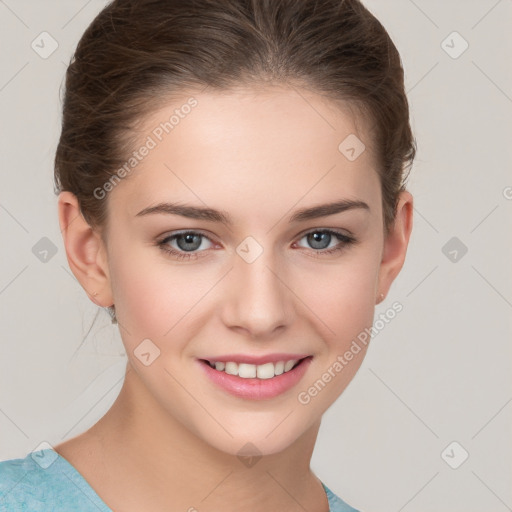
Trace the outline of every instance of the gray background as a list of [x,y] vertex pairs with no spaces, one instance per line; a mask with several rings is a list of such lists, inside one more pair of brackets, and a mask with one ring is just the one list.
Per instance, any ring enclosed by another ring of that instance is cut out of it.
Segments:
[[[376,318],[398,300],[404,309],[374,337],[367,356],[353,382],[325,414],[311,467],[326,485],[362,512],[512,511],[512,388],[511,381],[512,285],[512,213],[511,137],[512,133],[511,0],[394,0],[390,1],[366,0],[365,4],[385,26],[403,57],[412,121],[419,151],[408,184],[415,199],[414,228],[405,265],[385,301],[376,308]],[[69,57],[84,30],[105,4],[103,0],[78,1],[0,0],[0,95],[1,133],[0,222],[2,242],[0,277],[0,460],[22,457],[45,441],[55,445],[86,430],[106,412],[121,389],[126,358],[117,327],[110,324],[109,316],[90,302],[68,267],[58,223],[52,164],[60,129],[60,88]],[[43,59],[30,45],[45,30],[59,43],[56,52]],[[55,245],[56,254],[41,262],[37,249],[45,236]],[[464,42],[452,32],[456,31],[469,43],[468,49],[458,56]],[[456,469],[450,467],[459,464],[465,449],[470,457]]]

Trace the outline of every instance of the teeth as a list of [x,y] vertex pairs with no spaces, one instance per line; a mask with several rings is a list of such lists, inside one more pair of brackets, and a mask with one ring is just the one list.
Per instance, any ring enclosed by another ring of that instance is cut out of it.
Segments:
[[219,371],[224,371],[228,374],[238,376],[242,378],[250,378],[269,379],[291,370],[299,360],[289,360],[287,361],[281,361],[274,363],[271,362],[259,365],[231,362],[209,362],[209,365]]

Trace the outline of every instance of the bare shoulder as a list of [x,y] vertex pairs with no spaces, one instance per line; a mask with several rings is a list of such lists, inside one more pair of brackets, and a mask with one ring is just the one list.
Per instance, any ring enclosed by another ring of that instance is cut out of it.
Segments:
[[52,448],[69,463],[89,482],[95,481],[99,475],[105,472],[104,460],[101,455],[103,451],[101,441],[94,435],[87,432],[76,437],[59,444]]

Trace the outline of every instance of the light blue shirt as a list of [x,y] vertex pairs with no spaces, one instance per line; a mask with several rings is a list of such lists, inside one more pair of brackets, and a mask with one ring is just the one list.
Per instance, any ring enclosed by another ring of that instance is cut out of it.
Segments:
[[[68,461],[52,449],[48,448],[30,453],[24,458],[6,460],[0,462],[0,512],[67,512],[71,511],[90,512],[113,512],[110,508],[105,504],[82,476]],[[330,512],[359,512],[343,501],[322,483],[328,499]]]

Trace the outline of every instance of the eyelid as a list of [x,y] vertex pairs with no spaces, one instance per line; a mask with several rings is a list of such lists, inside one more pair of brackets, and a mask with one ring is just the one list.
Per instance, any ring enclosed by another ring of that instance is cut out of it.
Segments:
[[158,237],[157,241],[162,242],[167,239],[181,235],[190,234],[197,234],[201,235],[211,241],[212,243],[215,242],[215,238],[207,232],[203,230],[194,228],[190,228],[188,229],[184,229],[167,232],[162,235]]
[[315,227],[309,228],[297,235],[297,238],[301,238],[304,236],[313,232],[332,231],[351,238],[355,238],[355,234],[349,230],[345,228],[339,228],[324,226],[317,226]]

